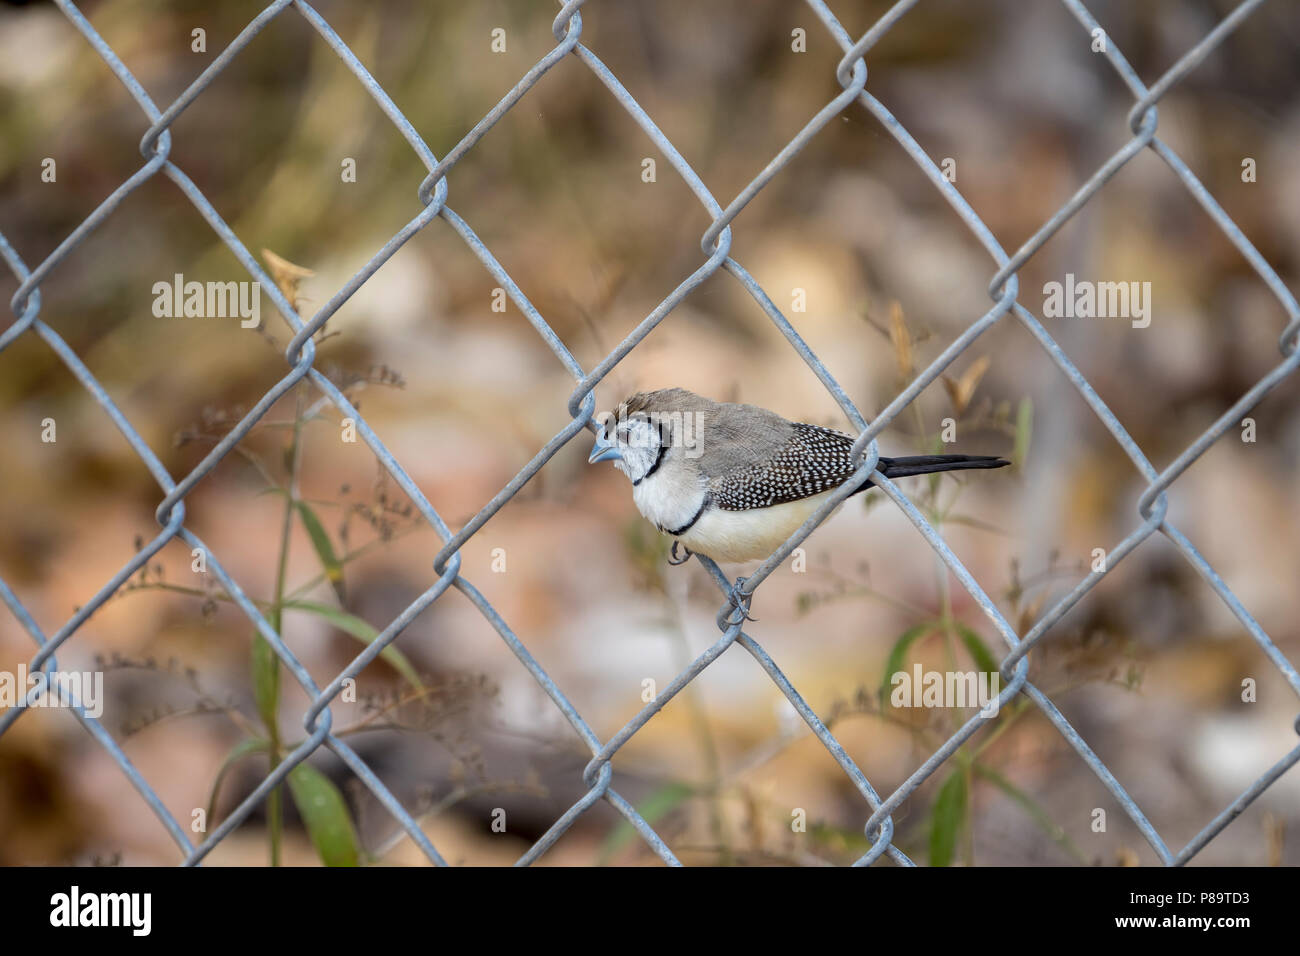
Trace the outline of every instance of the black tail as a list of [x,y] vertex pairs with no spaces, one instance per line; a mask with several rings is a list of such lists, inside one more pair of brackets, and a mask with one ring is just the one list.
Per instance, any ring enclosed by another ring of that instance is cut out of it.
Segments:
[[[922,455],[893,458],[881,457],[877,467],[882,474],[891,479],[956,470],[1001,468],[1010,464],[1007,459],[991,456],[949,455]],[[870,481],[857,490],[862,491],[872,486]]]

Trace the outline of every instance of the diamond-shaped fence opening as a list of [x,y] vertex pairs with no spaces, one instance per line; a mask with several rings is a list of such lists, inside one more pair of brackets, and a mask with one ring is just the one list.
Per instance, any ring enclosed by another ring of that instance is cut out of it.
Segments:
[[[172,540],[206,554],[209,571],[309,698],[304,738],[214,830],[199,838],[175,817],[97,719],[67,700],[87,732],[105,749],[173,837],[185,864],[198,863],[320,747],[334,751],[430,861],[445,860],[414,817],[335,729],[330,707],[347,684],[452,587],[468,598],[553,704],[591,756],[581,775],[583,793],[518,860],[536,862],[589,810],[602,800],[614,808],[661,859],[676,864],[674,851],[617,788],[619,751],[671,700],[735,644],[750,655],[840,767],[862,800],[861,824],[870,846],[857,862],[912,862],[895,844],[895,811],[980,729],[976,715],[918,765],[893,792],[879,792],[762,645],[747,630],[738,603],[753,592],[848,495],[870,478],[901,511],[997,631],[1003,643],[1001,705],[1021,698],[1032,703],[1086,763],[1165,864],[1185,864],[1300,758],[1300,744],[1289,749],[1183,847],[1170,847],[1123,786],[1042,689],[1029,681],[1027,655],[1125,557],[1147,539],[1162,534],[1221,600],[1299,696],[1300,675],[1188,538],[1169,519],[1166,493],[1189,467],[1299,365],[1300,307],[1280,277],[1159,133],[1158,103],[1266,0],[1243,0],[1152,83],[1143,82],[1112,40],[1098,50],[1132,95],[1128,138],[1018,250],[1006,252],[957,187],[872,90],[869,69],[873,47],[920,3],[898,1],[860,37],[851,36],[826,2],[807,0],[814,19],[844,53],[834,74],[840,88],[773,157],[752,163],[756,174],[735,196],[716,196],[662,129],[583,38],[583,17],[599,18],[602,0],[567,0],[553,22],[554,45],[447,153],[438,156],[340,35],[308,3],[279,0],[262,10],[172,103],[159,105],[73,2],[57,0],[65,17],[109,67],[148,120],[139,166],[41,262],[28,263],[12,240],[0,234],[0,253],[20,285],[11,302],[15,321],[0,333],[0,352],[23,337],[37,337],[58,356],[125,438],[158,485],[157,533],[68,619],[48,631],[28,612],[17,590],[0,580],[0,596],[38,648],[28,665],[32,673],[56,669],[56,655],[153,556]],[[572,440],[593,427],[594,389],[706,280],[729,275],[821,382],[858,433],[861,467],[814,516],[737,588],[710,560],[700,559],[722,592],[717,639],[617,732],[603,740],[462,568],[461,549]],[[1265,284],[1288,318],[1279,341],[1281,359],[1163,469],[1151,462],[1033,311],[1022,301],[1018,273],[1131,159],[1146,150],[1154,152]],[[984,333],[1001,322],[1021,325],[1078,393],[1146,482],[1130,527],[1108,546],[1106,566],[1079,578],[1070,591],[1019,633],[918,507],[877,471],[876,437]],[[864,416],[752,273],[731,255],[733,224],[742,211],[833,121],[850,114],[891,136],[988,254],[989,303],[874,419]],[[709,215],[696,267],[596,364],[585,368],[498,259],[454,209],[448,174],[474,149],[488,149],[491,128],[526,99],[544,75],[567,57],[577,60],[602,85]],[[314,335],[414,236],[427,227],[454,231],[575,381],[564,426],[459,529],[450,525],[340,387],[318,369]],[[405,225],[313,313],[299,313],[187,172],[172,161],[172,126],[273,21],[300,16],[373,100],[427,169]],[[433,582],[328,684],[319,685],[215,552],[187,525],[186,498],[294,386],[307,379],[346,419],[443,544],[432,560]],[[152,179],[168,179],[267,294],[289,327],[283,374],[187,475],[173,476],[74,350],[42,318],[41,291],[58,280],[57,269],[139,186]],[[1105,34],[1082,1],[1061,0],[1088,40]],[[29,708],[24,701],[0,715],[0,735],[8,731]]]

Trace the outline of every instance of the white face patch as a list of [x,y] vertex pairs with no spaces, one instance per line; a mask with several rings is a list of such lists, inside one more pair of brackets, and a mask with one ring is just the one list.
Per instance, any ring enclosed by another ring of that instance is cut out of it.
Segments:
[[[614,464],[636,484],[654,469],[661,456],[661,439],[660,429],[644,416],[637,414],[618,422],[615,431],[614,437],[622,458]],[[662,449],[665,454],[668,449]]]

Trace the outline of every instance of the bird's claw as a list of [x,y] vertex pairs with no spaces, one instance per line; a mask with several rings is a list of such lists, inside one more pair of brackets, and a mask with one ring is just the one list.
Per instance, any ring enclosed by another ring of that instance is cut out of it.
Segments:
[[[728,602],[732,608],[741,612],[741,618],[731,621],[732,624],[739,623],[746,621],[754,622],[758,621],[749,614],[753,595],[742,590],[747,579],[743,577],[737,577],[733,586],[728,593]],[[729,620],[732,615],[728,615]]]
[[[689,549],[682,545],[679,540],[673,540],[671,547],[668,562],[671,566],[678,566],[687,562],[693,554]],[[679,547],[685,553],[679,557],[678,555]]]

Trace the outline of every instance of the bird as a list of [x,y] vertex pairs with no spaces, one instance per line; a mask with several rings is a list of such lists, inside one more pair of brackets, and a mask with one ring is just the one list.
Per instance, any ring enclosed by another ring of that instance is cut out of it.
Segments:
[[[862,463],[851,451],[857,437],[821,426],[791,420],[755,405],[717,402],[679,387],[633,394],[599,419],[596,441],[587,461],[592,464],[609,460],[632,482],[634,503],[643,516],[673,540],[672,564],[687,560],[693,552],[723,562],[742,562],[769,556],[803,524]],[[889,479],[957,470],[1001,468],[1011,463],[1000,457],[963,455],[880,456],[876,470]],[[873,485],[868,480],[853,493],[865,491]],[[678,547],[687,553],[678,560]]]

